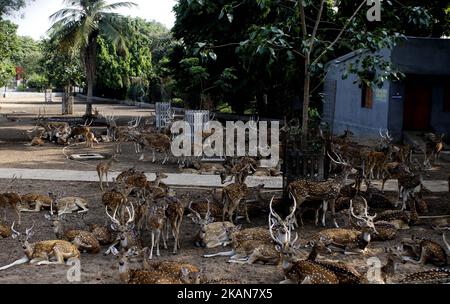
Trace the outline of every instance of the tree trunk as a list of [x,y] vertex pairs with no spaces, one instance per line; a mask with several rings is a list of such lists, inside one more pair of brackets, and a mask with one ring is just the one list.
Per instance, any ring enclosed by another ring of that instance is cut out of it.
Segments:
[[302,115],[302,142],[306,142],[308,131],[309,112],[310,92],[310,77],[309,72],[310,58],[310,54],[306,54],[308,55],[305,58],[305,65],[304,86],[303,106]]
[[74,98],[73,93],[73,88],[71,85],[67,85],[64,89],[64,92],[62,102],[62,115],[73,115]]
[[85,54],[84,62],[85,66],[87,86],[88,86],[87,93],[86,116],[91,117],[93,113],[92,109],[93,107],[93,92],[95,84],[96,72],[97,37],[97,35],[92,35],[89,40],[89,43],[86,49]]

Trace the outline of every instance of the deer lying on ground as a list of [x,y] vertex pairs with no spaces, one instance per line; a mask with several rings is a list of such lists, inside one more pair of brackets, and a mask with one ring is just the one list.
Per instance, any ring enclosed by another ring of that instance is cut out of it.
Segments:
[[11,230],[8,226],[1,223],[0,224],[0,240],[6,238],[10,237],[12,235],[12,231]]
[[117,255],[119,252],[115,246],[120,246],[120,250],[126,251],[133,247],[142,247],[140,238],[138,234],[136,233],[134,219],[135,221],[135,213],[133,204],[130,204],[130,206],[126,206],[125,208],[128,214],[128,220],[125,222],[123,219],[121,223],[121,221],[117,219],[117,212],[120,206],[117,206],[112,217],[108,211],[108,207],[105,207],[107,217],[113,222],[111,228],[118,233],[115,240],[105,253],[106,256],[110,253]]
[[114,240],[113,236],[110,230],[106,226],[102,226],[94,224],[89,227],[90,232],[91,232],[95,237],[101,245],[110,245]]
[[[447,252],[441,245],[436,242],[430,240],[424,239],[413,238],[411,239],[403,239],[400,247],[404,250],[402,251],[406,253],[412,254],[412,257],[403,257],[403,260],[409,262],[416,264],[422,265],[426,265],[427,263],[431,263],[436,266],[441,267],[448,265],[447,258]],[[448,243],[446,243],[447,248],[450,253],[450,248],[448,247]],[[443,237],[445,242],[445,234]],[[418,260],[414,259],[418,257]]]
[[[228,233],[231,243],[233,249],[230,251],[207,255],[204,255],[205,258],[209,258],[219,256],[230,256],[229,263],[252,264],[258,261],[270,264],[278,264],[280,260],[280,255],[275,249],[274,239],[282,240],[286,238],[286,234],[290,233],[295,210],[283,220],[278,215],[274,213],[272,208],[273,198],[270,203],[271,212],[269,216],[269,231],[265,228],[252,228],[240,230],[239,228],[233,226],[229,229]],[[274,229],[276,229],[277,236],[275,237]]]
[[[25,254],[24,257],[6,266],[0,267],[0,271],[8,269],[15,266],[27,263],[39,265],[57,265],[64,264],[65,260],[73,258],[80,258],[80,253],[75,245],[63,240],[50,240],[33,243],[29,243],[29,239],[33,236],[33,227],[26,229],[25,236],[24,236],[19,232],[14,229],[14,222],[11,228],[13,232],[13,238],[18,239],[21,244]],[[57,261],[50,261],[53,257]]]
[[[363,231],[368,231],[371,235],[371,241],[386,241],[395,239],[397,235],[397,227],[394,225],[386,221],[375,221],[377,214],[372,216],[368,214],[368,205],[367,201],[363,197],[364,204],[362,212],[355,214],[353,207],[353,201],[350,202],[350,206],[349,210],[350,214],[350,221],[355,224],[355,226]],[[356,222],[354,223],[353,219],[356,219]]]
[[28,208],[22,208],[21,212],[40,212],[43,208],[50,209],[53,203],[53,199],[50,196],[33,193],[28,193],[30,194],[22,195],[21,200],[22,200],[22,204],[26,206]]
[[192,208],[193,206],[193,202],[190,202],[189,207],[188,207],[191,213],[189,217],[190,217],[194,224],[199,225],[200,229],[194,239],[195,246],[200,247],[212,248],[229,244],[229,238],[227,233],[228,229],[235,225],[230,222],[214,222],[214,217],[211,216],[209,200],[207,200],[207,208],[204,216]]
[[121,257],[119,264],[119,273],[120,279],[122,283],[131,284],[189,284],[193,282],[189,280],[190,271],[186,268],[181,268],[180,273],[174,273],[174,269],[165,267],[167,268],[149,270],[141,269],[129,269],[129,258],[126,254]]
[[64,224],[63,222],[65,221],[64,216],[55,215],[51,213],[46,218],[51,221],[53,230],[58,240],[64,240],[70,242],[76,246],[81,252],[85,252],[95,254],[99,253],[101,249],[99,242],[93,233],[87,231],[74,229],[70,230],[65,230]]
[[61,198],[65,193],[58,193],[56,194],[51,194],[50,196],[53,200],[53,204],[51,204],[52,209],[54,205],[58,215],[60,216],[64,214],[71,214],[75,212],[79,214],[89,212],[88,205],[88,201],[80,197],[65,197]]

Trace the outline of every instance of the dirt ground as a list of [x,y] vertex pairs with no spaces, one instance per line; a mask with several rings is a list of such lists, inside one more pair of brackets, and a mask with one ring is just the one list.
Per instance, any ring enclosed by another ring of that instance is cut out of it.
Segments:
[[[37,101],[12,104],[1,101],[0,106],[0,113],[10,115],[0,115],[0,168],[61,169],[92,170],[96,162],[83,164],[65,159],[61,147],[49,144],[44,147],[34,147],[24,146],[29,141],[24,132],[33,127],[32,119],[42,105]],[[198,229],[185,215],[181,229],[181,251],[175,256],[171,252],[174,240],[169,240],[169,250],[161,250],[161,257],[156,257],[154,261],[163,260],[171,260],[188,261],[201,267],[209,281],[233,280],[240,283],[279,283],[283,278],[282,272],[279,266],[263,265],[245,265],[229,264],[226,257],[206,259],[201,256],[207,253],[214,253],[229,248],[217,248],[208,250],[195,247],[192,240]],[[67,196],[79,196],[88,199],[90,211],[83,217],[76,215],[69,216],[69,228],[76,228],[84,224],[106,224],[106,217],[101,198],[102,194],[97,183],[61,182],[19,180],[13,189],[22,194],[33,192],[45,194],[50,191],[63,190]],[[336,253],[318,258],[352,263],[362,274],[368,270],[368,262],[371,257],[378,257],[383,265],[386,261],[385,247],[395,246],[401,238],[415,236],[431,239],[443,244],[440,232],[431,229],[428,222],[424,222],[419,225],[414,226],[409,230],[400,231],[396,240],[388,242],[372,242],[366,255],[348,256]],[[0,272],[0,283],[67,283],[66,274],[71,266],[39,266],[24,265]],[[119,283],[117,258],[111,255],[106,257],[102,254],[108,247],[103,247],[102,253],[95,255],[83,254],[81,258],[81,284],[98,284]],[[47,240],[55,238],[49,221],[44,218],[46,211],[36,214],[22,214],[22,228],[29,227],[34,223],[36,233],[31,241]],[[11,238],[0,240],[0,266],[6,265],[23,256],[20,242]],[[425,197],[429,205],[430,215],[440,215],[449,213],[450,193],[434,193]],[[138,115],[152,115],[151,111],[122,106],[101,105],[97,107],[106,114],[110,111],[126,119]],[[126,145],[124,151],[114,169],[118,171],[130,168],[137,162],[132,145]],[[428,180],[446,180],[450,170],[448,155],[444,155],[442,164],[429,172]],[[138,169],[148,173],[163,171],[170,173],[178,171],[175,164],[163,166],[146,161],[138,164]],[[298,230],[300,244],[306,244],[309,238],[321,230],[313,226],[312,219],[305,221],[306,226]],[[394,281],[409,273],[435,267],[428,265],[424,267],[409,263],[405,264],[399,263]],[[241,222],[244,228],[262,226],[267,227],[267,213],[253,215],[251,225]],[[209,195],[207,192],[175,189],[178,195],[187,195],[184,202],[196,197]],[[99,144],[93,152],[112,154],[111,144]],[[11,225],[16,215],[10,210],[6,212],[6,224]],[[60,104],[46,109],[47,113],[57,114]],[[69,149],[70,153],[81,153],[88,150],[78,147]],[[147,232],[144,236],[144,245],[149,246],[151,241]],[[82,115],[84,105],[77,105],[76,109],[77,115]],[[0,179],[0,191],[4,191],[3,187],[6,181]],[[18,117],[19,121],[12,121],[6,117]],[[388,193],[393,199],[396,193]],[[304,257],[308,254],[305,248]],[[0,217],[3,217],[1,209]]]
[[[201,267],[209,280],[213,281],[230,280],[235,280],[240,283],[267,284],[277,283],[283,279],[282,271],[278,266],[266,265],[239,265],[227,263],[227,258],[221,257],[207,259],[202,257],[203,254],[219,252],[227,248],[204,249],[195,247],[192,240],[198,230],[198,226],[194,225],[190,219],[185,216],[181,228],[181,249],[178,255],[173,255],[171,251],[174,242],[169,240],[169,250],[161,250],[161,257],[155,257],[155,261],[166,260],[188,261]],[[80,183],[33,181],[22,180],[16,187],[21,193],[34,192],[44,193],[54,189],[64,189],[67,195],[80,196],[89,200],[90,211],[83,217],[71,214],[68,218],[68,228],[78,228],[82,225],[95,223],[104,224],[106,218],[97,183]],[[372,257],[378,257],[384,265],[386,258],[383,248],[395,246],[397,241],[404,237],[418,236],[428,238],[442,243],[441,234],[429,228],[426,222],[409,230],[401,231],[395,241],[385,242],[372,242],[366,255],[348,256],[338,253],[321,256],[320,259],[348,262],[353,264],[362,274],[368,270],[368,260]],[[39,266],[23,265],[4,271],[0,272],[0,283],[67,283],[66,274],[71,266]],[[89,254],[83,254],[81,260],[81,284],[91,284],[119,283],[117,258],[111,255],[106,256],[102,254],[108,247],[103,247],[102,253],[95,255]],[[34,223],[36,233],[31,241],[54,239],[54,235],[49,221],[44,218],[46,211],[36,214],[22,214],[22,229],[29,227]],[[0,265],[6,265],[23,256],[20,242],[11,238],[0,240]],[[447,210],[450,197],[449,193],[439,193],[426,197],[433,215],[443,214]],[[300,244],[306,244],[309,238],[322,229],[313,226],[312,220],[305,220],[305,228],[298,229]],[[420,267],[409,263],[404,265],[400,263],[394,280],[402,277],[408,273],[425,269],[433,269],[433,266]],[[252,224],[248,225],[242,220],[243,227],[267,226],[267,213],[252,217]],[[208,195],[208,192],[177,190],[179,196],[187,195],[191,198]],[[7,222],[9,225],[15,216],[11,210],[7,210]],[[144,234],[144,245],[149,246],[151,242],[148,233]],[[305,258],[308,253],[305,248],[304,254]]]

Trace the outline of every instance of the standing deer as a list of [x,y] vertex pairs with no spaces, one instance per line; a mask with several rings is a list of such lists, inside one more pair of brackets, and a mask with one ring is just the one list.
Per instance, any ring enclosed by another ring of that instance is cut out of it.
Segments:
[[99,179],[100,187],[100,188],[103,192],[103,178],[105,175],[105,179],[107,187],[109,187],[108,174],[112,166],[113,161],[114,162],[118,162],[116,153],[109,159],[110,160],[100,162],[97,166],[97,171]]
[[295,197],[297,204],[297,211],[306,200],[313,200],[322,201],[322,208],[323,212],[322,221],[322,226],[326,227],[326,215],[329,203],[330,203],[334,226],[338,228],[335,215],[335,201],[339,194],[341,189],[346,183],[349,174],[356,172],[349,163],[344,161],[336,154],[338,157],[338,161],[334,160],[328,153],[329,158],[338,165],[344,166],[342,174],[333,180],[329,181],[318,181],[300,180],[292,182],[288,187],[288,190],[290,197]]

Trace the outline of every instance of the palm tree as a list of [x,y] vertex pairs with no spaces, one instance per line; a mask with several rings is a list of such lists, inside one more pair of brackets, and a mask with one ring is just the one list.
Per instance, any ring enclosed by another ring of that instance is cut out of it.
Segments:
[[96,68],[97,38],[100,36],[110,41],[121,51],[126,50],[126,40],[124,34],[124,21],[121,15],[111,11],[123,7],[132,7],[137,5],[131,2],[121,2],[110,4],[103,0],[64,0],[68,7],[58,11],[49,17],[54,22],[48,32],[52,40],[56,41],[61,49],[68,52],[79,52],[85,70],[87,85],[87,95],[86,116],[92,116],[92,100],[96,77]]

